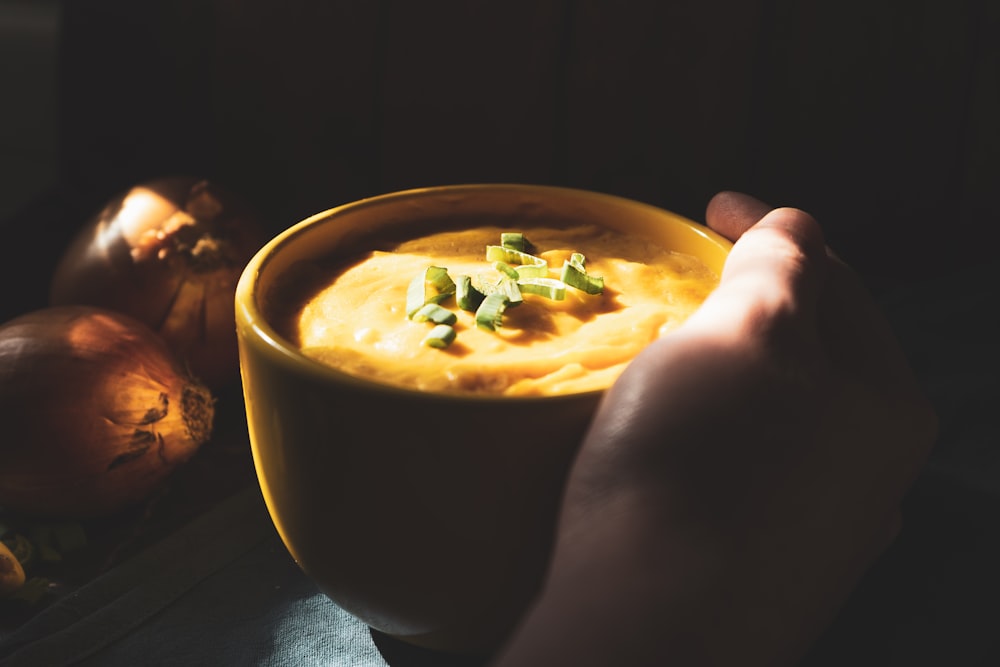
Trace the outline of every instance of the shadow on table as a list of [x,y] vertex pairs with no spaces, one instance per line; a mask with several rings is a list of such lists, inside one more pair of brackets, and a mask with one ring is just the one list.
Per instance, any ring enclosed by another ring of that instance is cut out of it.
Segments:
[[940,667],[947,664],[965,667],[990,667],[1000,664],[1000,609],[996,602],[1000,595],[1000,495],[991,490],[976,490],[933,470],[918,483],[904,505],[904,529],[895,543],[871,570],[828,631],[800,667]]
[[[862,582],[834,624],[803,661],[800,667],[940,667],[945,664],[966,667],[986,667],[1000,664],[1000,637],[995,633],[1000,624],[1000,567],[1000,496],[992,490],[977,490],[932,469],[914,488],[904,507],[904,531]],[[487,661],[421,649],[371,630],[372,640],[389,667],[483,667]]]
[[383,658],[391,667],[481,667],[486,664],[487,659],[439,652],[414,646],[388,636],[375,630],[370,631],[373,642]]

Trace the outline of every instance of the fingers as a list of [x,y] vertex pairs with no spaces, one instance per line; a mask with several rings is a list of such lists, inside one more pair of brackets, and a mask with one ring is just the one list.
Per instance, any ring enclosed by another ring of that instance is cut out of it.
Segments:
[[[689,322],[702,323],[697,331],[728,331],[738,335],[782,336],[788,330],[782,324],[795,323],[791,330],[803,333],[815,326],[828,359],[841,374],[867,387],[876,387],[886,395],[897,397],[898,407],[920,435],[910,438],[925,456],[937,433],[936,419],[925,398],[889,324],[858,276],[826,247],[821,228],[811,216],[794,208],[774,208],[746,194],[722,191],[709,202],[705,218],[710,227],[735,242],[725,266],[720,286]],[[786,350],[795,347],[785,339]]]
[[773,207],[755,198],[742,193],[725,191],[717,194],[709,202],[706,212],[706,221],[709,227],[734,242],[748,229],[767,214]]
[[[788,316],[807,319],[803,324],[814,322],[817,303],[826,277],[828,261],[823,236],[818,224],[811,216],[797,209],[786,208],[770,210],[758,220],[754,219],[764,206],[755,200],[741,196],[726,197],[716,210],[713,221],[738,236],[726,262],[719,287],[692,319],[707,324],[709,317],[724,322],[740,315],[740,322],[747,327],[765,326],[769,327]],[[745,224],[751,225],[745,230],[739,229]]]
[[798,274],[814,265],[824,266],[827,260],[827,251],[823,234],[819,224],[808,214],[795,208],[780,208],[770,210],[737,238],[724,272],[736,273],[746,265],[757,267],[759,262],[774,262],[772,269],[777,271]]

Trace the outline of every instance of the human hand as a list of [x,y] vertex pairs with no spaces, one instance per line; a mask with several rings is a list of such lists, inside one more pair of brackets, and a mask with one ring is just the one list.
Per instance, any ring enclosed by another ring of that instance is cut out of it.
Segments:
[[900,502],[924,462],[936,436],[936,420],[882,315],[855,275],[826,249],[819,225],[803,211],[771,208],[745,195],[722,193],[709,202],[707,224],[736,242],[717,290],[682,327],[645,350],[607,393],[570,473],[549,578],[538,602],[499,664],[601,664],[758,665],[793,664],[828,624],[860,578],[898,532]]

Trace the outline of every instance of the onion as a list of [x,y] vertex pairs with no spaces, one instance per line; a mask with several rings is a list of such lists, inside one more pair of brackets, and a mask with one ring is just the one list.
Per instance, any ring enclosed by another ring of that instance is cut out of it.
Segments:
[[191,177],[170,177],[139,184],[109,202],[77,235],[57,264],[50,288],[49,305],[84,304],[112,309],[133,316],[161,335],[170,347],[208,387],[217,389],[238,380],[238,358],[234,319],[235,285],[244,266],[266,239],[260,220],[243,200],[213,183]]
[[188,460],[211,435],[215,401],[207,388],[189,376],[155,332],[133,318],[114,311],[82,306],[47,307],[15,318],[0,326],[0,423],[4,431],[0,443],[0,507],[25,514],[77,518],[109,515],[148,498],[177,466]]
[[0,541],[0,598],[16,591],[25,583],[25,573],[20,562],[4,543]]

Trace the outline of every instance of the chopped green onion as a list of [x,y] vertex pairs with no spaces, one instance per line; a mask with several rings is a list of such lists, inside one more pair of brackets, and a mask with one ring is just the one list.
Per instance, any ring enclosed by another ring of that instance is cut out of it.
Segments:
[[457,317],[455,313],[435,303],[428,303],[423,306],[413,315],[412,320],[419,322],[424,322],[429,321],[435,324],[443,324],[452,325],[457,321]]
[[561,280],[549,278],[527,278],[519,281],[518,286],[522,293],[538,295],[557,301],[564,299],[567,285]]
[[494,293],[499,293],[504,295],[509,301],[508,306],[513,307],[521,304],[523,300],[520,290],[516,281],[504,276],[494,282],[483,280],[481,275],[480,279],[479,290],[487,297]]
[[406,299],[406,314],[409,319],[426,303],[426,283],[424,274],[417,274],[410,282],[407,290]]
[[513,265],[540,266],[547,266],[547,260],[527,253],[497,245],[487,245],[486,256],[487,261],[496,262],[498,261]]
[[446,296],[454,293],[455,286],[453,281],[449,275],[446,268],[435,266],[430,266],[426,271],[425,276],[430,285],[440,295]]
[[456,291],[455,283],[448,274],[447,269],[435,266],[429,266],[423,273],[416,276],[412,279],[407,291],[406,302],[406,309],[407,317],[412,318],[426,303],[439,303]]
[[589,294],[599,294],[603,292],[604,282],[602,277],[589,275],[582,267],[582,263],[569,260],[564,262],[562,269],[561,280],[570,286],[583,291]]
[[456,287],[456,297],[457,305],[462,309],[466,311],[473,312],[479,307],[485,297],[483,293],[477,289],[472,284],[471,277],[467,275],[459,275],[455,277]]
[[451,326],[447,324],[438,324],[430,330],[423,340],[423,344],[432,347],[440,349],[446,348],[455,340],[456,334],[455,329]]
[[522,232],[503,232],[501,236],[501,245],[486,245],[486,260],[491,262],[495,273],[480,274],[476,282],[468,275],[457,275],[453,280],[444,267],[431,266],[411,280],[406,297],[406,317],[419,322],[430,322],[435,325],[422,342],[426,345],[437,348],[446,348],[457,338],[454,325],[457,321],[456,313],[440,305],[445,299],[454,294],[458,308],[474,313],[477,327],[491,331],[501,328],[505,311],[524,302],[522,294],[531,294],[558,301],[564,299],[567,285],[591,294],[603,293],[604,277],[589,275],[585,268],[585,255],[574,251],[562,266],[561,279],[550,278],[547,260],[532,254],[535,250]]
[[519,279],[532,278],[543,278],[548,276],[549,270],[547,263],[535,265],[519,265],[514,268],[518,275]]
[[502,320],[503,314],[510,302],[506,295],[500,292],[494,292],[487,295],[475,314],[476,323],[479,328],[491,331],[494,331],[502,326]]
[[515,268],[503,261],[493,261],[493,268],[499,272],[504,274],[509,278],[516,280],[519,278],[519,272]]
[[513,280],[502,280],[499,286],[500,290],[499,291],[507,297],[509,307],[517,306],[523,302],[523,298],[517,282]]
[[523,234],[523,233],[506,232],[501,234],[501,245],[505,248],[522,252],[527,252],[527,241]]

